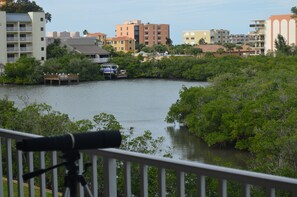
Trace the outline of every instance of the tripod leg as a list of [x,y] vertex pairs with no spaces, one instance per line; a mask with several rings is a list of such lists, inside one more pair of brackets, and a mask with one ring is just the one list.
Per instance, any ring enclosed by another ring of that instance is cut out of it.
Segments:
[[70,192],[69,188],[65,188],[64,192],[63,193],[63,197],[70,197],[70,193],[68,192]]
[[89,188],[87,183],[85,179],[82,175],[79,175],[79,181],[83,187],[86,192],[87,192],[89,197],[93,197],[93,195],[90,189]]

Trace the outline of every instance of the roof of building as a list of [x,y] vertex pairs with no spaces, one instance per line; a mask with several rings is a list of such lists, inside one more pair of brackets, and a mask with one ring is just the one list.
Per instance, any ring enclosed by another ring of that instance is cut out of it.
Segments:
[[202,49],[203,52],[215,52],[220,48],[224,49],[225,51],[225,47],[221,45],[211,45],[207,44],[209,45],[199,45],[195,47],[198,48]]
[[130,40],[135,40],[133,38],[127,37],[115,37],[111,38],[107,38],[108,40],[117,41]]
[[7,13],[6,16],[6,21],[9,22],[32,22],[31,18],[30,18],[29,14],[25,13]]
[[70,38],[66,40],[66,44],[71,45],[95,45],[96,43],[96,37],[81,37],[77,38]]
[[89,37],[93,37],[96,36],[94,37],[101,36],[106,36],[106,34],[99,32],[95,33],[90,33],[85,36]]
[[82,54],[89,55],[99,54],[100,55],[108,55],[111,54],[107,51],[97,46],[93,45],[89,46],[91,45],[70,45],[72,48],[82,53]]

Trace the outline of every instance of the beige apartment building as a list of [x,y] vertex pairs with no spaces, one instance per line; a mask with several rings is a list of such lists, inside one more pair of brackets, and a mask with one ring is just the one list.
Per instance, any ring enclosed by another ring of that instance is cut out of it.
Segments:
[[228,30],[220,29],[212,29],[210,30],[196,30],[184,31],[182,34],[182,40],[183,44],[198,45],[201,41],[203,39],[205,43],[210,44],[221,44],[228,43],[229,41],[229,32]]
[[211,42],[210,35],[210,30],[193,30],[191,31],[184,31],[182,34],[182,40],[183,44],[195,45],[199,45],[199,42],[202,38],[206,44]]
[[126,37],[121,37],[107,38],[106,40],[106,44],[110,45],[116,50],[114,51],[133,52],[135,51],[135,40],[131,38],[124,36]]
[[133,20],[131,21],[125,21],[124,24],[118,25],[116,25],[116,37],[128,37],[134,39],[135,41],[136,48],[141,44],[145,44],[145,45],[150,47],[154,45],[161,44],[166,44],[167,38],[170,38],[170,28],[169,24],[149,24],[151,23],[144,24],[139,20]]
[[46,51],[45,22],[45,12],[12,13],[7,13],[3,11],[0,11],[0,63],[6,64],[8,62],[16,62],[18,58],[22,56],[33,57],[37,60],[43,61],[46,60]]

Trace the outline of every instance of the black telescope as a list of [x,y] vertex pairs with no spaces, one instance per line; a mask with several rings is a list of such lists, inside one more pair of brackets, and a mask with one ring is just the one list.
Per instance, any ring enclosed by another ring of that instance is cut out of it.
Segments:
[[110,148],[116,148],[120,146],[121,142],[121,135],[119,131],[102,130],[102,131],[79,133],[72,134],[68,133],[64,135],[59,136],[47,137],[42,137],[30,139],[25,139],[19,142],[17,142],[16,147],[18,150],[27,151],[63,151],[80,150],[87,149]]

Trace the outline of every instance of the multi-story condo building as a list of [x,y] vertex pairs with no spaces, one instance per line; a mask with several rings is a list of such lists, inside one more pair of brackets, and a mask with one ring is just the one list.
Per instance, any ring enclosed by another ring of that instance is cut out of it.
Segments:
[[8,62],[16,62],[19,57],[24,56],[33,57],[37,60],[43,61],[46,60],[46,48],[45,25],[45,12],[12,13],[7,13],[3,11],[0,11],[0,63],[6,64]]
[[149,23],[145,24],[141,23],[141,20],[133,20],[131,21],[125,21],[124,24],[118,25],[116,25],[116,37],[128,37],[134,39],[136,47],[138,47],[140,43],[141,44],[145,44],[146,46],[150,46],[150,47],[157,44],[166,44],[167,38],[170,38],[170,28],[169,24],[151,24]]
[[210,41],[211,39],[210,43],[213,44],[220,44],[229,43],[229,34],[230,34],[229,30],[219,29],[211,29],[210,32]]
[[106,43],[109,45],[114,46],[112,47],[116,50],[114,51],[133,52],[135,51],[135,40],[131,38],[127,37],[117,37],[113,38],[107,38]]
[[255,55],[257,55],[264,54],[265,50],[265,20],[253,20],[250,25],[250,27],[254,29],[253,31],[249,32],[250,42],[250,44],[254,51],[255,51]]
[[221,44],[228,43],[229,41],[229,32],[228,30],[218,29],[212,29],[210,30],[198,30],[184,31],[182,34],[182,42],[183,44],[198,45],[202,42],[209,44]]
[[229,42],[235,44],[244,44],[249,43],[249,36],[245,34],[230,34],[229,37]]
[[195,45],[199,45],[199,41],[200,43],[203,39],[203,42],[208,43],[210,43],[211,42],[210,37],[210,30],[194,30],[190,31],[183,31],[182,36],[182,43],[185,44]]
[[265,53],[271,51],[271,52],[275,50],[275,41],[277,37],[279,34],[283,36],[286,41],[288,45],[297,45],[297,26],[296,19],[292,18],[292,14],[289,14],[285,15],[272,15],[267,21],[266,19],[265,27],[266,25],[265,32]]

